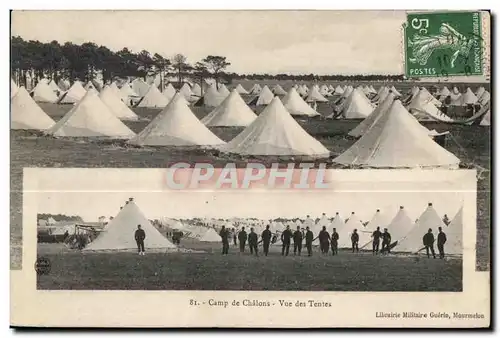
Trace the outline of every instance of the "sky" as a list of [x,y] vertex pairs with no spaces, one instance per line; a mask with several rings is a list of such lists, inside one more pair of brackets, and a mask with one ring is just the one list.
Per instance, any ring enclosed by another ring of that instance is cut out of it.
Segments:
[[403,74],[403,64],[402,25],[405,20],[405,12],[401,11],[77,11],[13,11],[11,35],[30,40],[82,43],[90,41],[116,51],[126,46],[136,53],[143,49],[169,57],[181,52],[193,63],[209,55],[225,55],[232,64],[227,70],[239,73],[340,74]]

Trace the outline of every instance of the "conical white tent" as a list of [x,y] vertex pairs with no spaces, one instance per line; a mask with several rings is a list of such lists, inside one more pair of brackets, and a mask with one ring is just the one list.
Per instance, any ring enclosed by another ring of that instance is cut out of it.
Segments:
[[260,94],[260,93],[262,89],[260,85],[258,84],[254,84],[252,88],[250,89],[249,94],[257,95]]
[[88,91],[88,90],[93,89],[98,92],[99,92],[95,85],[91,82],[93,81],[88,81],[84,87],[84,89]]
[[401,93],[398,91],[397,90],[394,86],[395,85],[391,86],[390,90],[397,96],[401,96]]
[[166,87],[163,92],[163,96],[165,96],[168,100],[169,103],[174,96],[175,96],[176,92],[176,91],[172,84],[170,82]]
[[58,100],[57,94],[51,89],[46,80],[42,80],[37,83],[37,84],[33,90],[33,94],[32,96],[34,101],[38,102],[42,102],[53,103],[57,102]]
[[221,242],[221,238],[219,234],[212,228],[208,228],[204,234],[199,238],[200,241],[205,242]]
[[419,251],[423,248],[423,242],[422,238],[428,231],[428,229],[432,229],[434,231],[434,235],[436,236],[438,227],[442,227],[444,229],[446,227],[442,220],[439,216],[431,203],[429,203],[427,208],[420,216],[411,230],[404,238],[399,241],[397,247],[397,251],[402,252],[408,252],[415,253]]
[[367,237],[362,231],[364,227],[360,220],[354,212],[352,212],[349,218],[345,223],[344,226],[337,230],[339,234],[339,238],[338,245],[339,248],[352,248],[351,236],[356,228],[360,239],[358,245],[365,242]]
[[220,94],[216,88],[215,84],[211,84],[207,89],[204,94],[203,98],[198,101],[195,105],[203,105],[207,107],[212,107],[214,108],[219,106],[225,98],[224,96],[220,95]]
[[369,116],[373,112],[374,108],[371,103],[360,88],[356,88],[343,103],[341,107],[341,112],[342,116],[346,119],[350,119],[365,118]]
[[83,97],[87,94],[87,90],[85,90],[80,81],[75,81],[68,91],[62,95],[60,96],[59,103],[64,104],[73,104],[78,102],[83,99]]
[[192,95],[199,97],[203,96],[202,95],[202,91],[201,86],[197,83],[195,83],[191,89],[192,93]]
[[372,236],[373,232],[380,228],[379,231],[383,232],[383,229],[388,227],[391,221],[391,219],[388,214],[382,212],[378,208],[372,218],[362,231],[366,234],[364,241],[359,243],[359,247],[364,249],[371,250],[372,248],[372,244],[373,240]]
[[[450,223],[447,227],[443,227],[443,231],[446,233],[447,240],[445,244],[445,254],[459,255],[463,255],[464,250],[463,243],[463,205],[457,213]],[[474,250],[473,246],[470,250]]]
[[337,232],[345,225],[345,222],[340,215],[339,212],[336,212],[336,214],[331,223],[331,229],[328,230],[334,231],[332,230],[335,228]]
[[327,85],[323,84],[320,88],[321,89],[319,91],[321,95],[325,96],[325,97],[330,95],[329,93],[330,91]]
[[145,96],[148,92],[151,86],[146,83],[142,78],[137,78],[131,82],[131,86],[134,92],[137,93],[138,96],[141,97]]
[[483,93],[485,92],[485,88],[482,86],[478,88],[475,93],[474,93],[477,98],[480,98]]
[[342,98],[346,98],[349,97],[354,90],[355,89],[351,86],[347,86],[344,91],[342,95],[341,96]]
[[190,86],[186,83],[184,83],[179,91],[184,96],[186,100],[190,101],[192,96],[193,96],[193,92],[191,90]]
[[326,215],[327,214],[323,213],[322,216],[315,225],[314,229],[310,229],[316,234],[320,232],[318,231],[321,231],[323,227],[326,227],[326,230],[330,232],[331,232],[331,223],[329,219]]
[[235,89],[234,89],[228,97],[222,102],[220,106],[215,109],[200,121],[206,125],[212,127],[219,126],[247,126],[253,122],[257,117],[253,111],[246,104]]
[[491,117],[490,109],[488,109],[488,110],[480,122],[480,125],[483,126],[490,126],[490,115]]
[[57,93],[58,92],[62,92],[62,91],[58,86],[54,80],[52,78],[48,84],[51,89],[55,92]]
[[438,97],[439,95],[440,99],[440,100],[445,98],[449,96],[451,93],[449,89],[445,86],[439,91]]
[[291,115],[300,116],[316,116],[320,115],[319,113],[306,103],[298,93],[295,88],[291,88],[288,93],[284,97],[282,102],[285,107]]
[[307,95],[307,91],[301,86],[298,86],[296,90],[299,95],[301,96],[305,96]]
[[176,250],[176,246],[160,233],[149,221],[144,215],[136,204],[133,199],[130,199],[117,214],[107,225],[105,229],[96,239],[83,249],[83,251],[132,251],[137,250],[137,246],[134,235],[138,225],[140,224],[145,233],[146,237],[144,241],[145,251],[159,251]]
[[218,91],[221,96],[225,98],[228,96],[229,96],[230,92],[229,91],[225,85],[226,84],[221,84],[219,89]]
[[[398,242],[398,243],[402,240],[409,234],[412,229],[414,225],[403,206],[401,206],[398,212],[391,222],[387,227],[388,231],[391,236],[391,244]],[[395,251],[398,251],[397,246]]]
[[353,137],[360,137],[364,135],[368,131],[376,124],[380,117],[387,113],[388,110],[391,106],[396,96],[392,93],[388,93],[386,97],[375,109],[369,116],[362,121],[352,130],[347,134]]
[[428,136],[428,130],[419,124],[417,120],[407,112],[399,100],[395,100],[386,114],[379,118],[373,127],[367,132],[352,146],[339,156],[332,162],[348,165],[377,168],[457,168],[460,161],[457,157],[440,146]]
[[53,126],[55,122],[37,105],[23,86],[17,90],[16,95],[11,100],[11,129],[25,129],[46,130]]
[[71,86],[70,82],[66,79],[60,79],[58,83],[58,87],[61,88],[62,91],[68,91]]
[[430,100],[426,100],[419,98],[422,91],[420,91],[407,107],[409,112],[413,114],[418,120],[435,120],[445,122],[451,122],[454,120],[439,110]]
[[48,133],[57,136],[82,137],[108,137],[126,139],[133,137],[135,134],[112,113],[110,109],[103,103],[95,92],[89,90],[85,96],[48,131]]
[[423,101],[430,102],[436,106],[436,107],[440,107],[442,106],[442,102],[437,99],[424,87],[422,89],[421,88],[417,94],[418,95],[413,96],[412,101],[417,100],[423,102]]
[[239,94],[249,94],[245,88],[240,84],[238,84],[235,88],[235,89],[238,93]]
[[115,93],[110,87],[106,85],[103,89],[99,95],[99,97],[108,107],[119,119],[126,120],[138,120],[138,116],[134,112],[128,108],[125,104]]
[[258,106],[262,105],[266,105],[270,104],[274,97],[274,95],[269,88],[268,88],[266,84],[261,90],[256,100],[252,100],[250,104],[251,104],[255,101],[255,105]]
[[314,157],[328,157],[330,153],[322,144],[307,133],[293,118],[283,105],[278,97],[275,97],[264,111],[259,115],[257,119],[225,146],[222,149],[222,151],[244,155],[265,155],[294,156],[299,155]]
[[136,107],[158,108],[164,108],[169,102],[167,98],[155,87],[157,86],[150,86],[148,91],[145,95],[139,102]]
[[[134,97],[138,97],[138,94],[132,89],[128,83],[125,83],[119,90],[120,94],[121,94],[120,98],[125,102],[128,102],[129,98]],[[115,90],[114,89],[110,87],[113,92],[115,92]],[[113,81],[114,86],[116,86],[116,85]]]
[[470,88],[467,88],[466,92],[456,99],[451,101],[450,105],[455,106],[462,106],[473,105],[478,103],[478,99],[471,90]]
[[342,95],[344,93],[344,89],[341,87],[339,86],[341,85],[337,85],[335,88],[334,93],[334,95]]
[[130,141],[131,144],[162,146],[191,146],[195,145],[212,146],[225,143],[216,136],[204,125],[198,119],[189,108],[187,102],[182,94],[177,93],[171,101],[135,138]]
[[485,90],[482,94],[478,99],[479,104],[483,105],[483,106],[487,104],[490,101],[491,97],[490,93],[489,92]]
[[322,95],[320,93],[317,87],[318,86],[313,86],[308,95],[306,99],[306,102],[328,102],[328,99],[327,99]]
[[11,79],[11,98],[15,96],[19,88],[15,82]]
[[282,96],[287,94],[287,92],[278,84],[277,84],[273,87],[272,91],[274,95],[278,95]]

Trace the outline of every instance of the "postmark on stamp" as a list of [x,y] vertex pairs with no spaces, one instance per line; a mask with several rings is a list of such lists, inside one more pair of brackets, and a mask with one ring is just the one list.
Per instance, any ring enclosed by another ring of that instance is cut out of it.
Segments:
[[460,76],[483,75],[481,12],[428,12],[426,13],[408,13],[405,25],[405,68],[406,76],[410,78],[421,77],[437,77]]

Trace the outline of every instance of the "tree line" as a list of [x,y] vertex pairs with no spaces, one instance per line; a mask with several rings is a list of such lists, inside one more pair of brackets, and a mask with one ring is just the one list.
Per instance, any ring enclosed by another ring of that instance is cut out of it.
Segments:
[[187,57],[179,53],[169,58],[146,50],[135,53],[125,47],[115,52],[104,46],[90,42],[86,42],[80,45],[69,42],[62,44],[55,40],[48,43],[32,40],[27,41],[20,37],[11,37],[11,74],[18,84],[26,86],[30,78],[32,82],[31,86],[36,85],[37,79],[44,78],[54,79],[57,83],[60,79],[67,79],[72,83],[77,80],[85,82],[94,80],[100,72],[105,84],[117,78],[158,76],[160,77],[160,87],[166,85],[166,78],[176,77],[178,82],[182,83],[186,78],[194,82],[202,83],[204,79],[213,78],[217,82],[231,83],[235,79],[264,80],[326,81],[381,81],[385,80],[400,81],[404,79],[403,75],[325,75],[305,74],[301,75],[281,74],[239,74],[232,72],[226,72],[226,68],[232,64],[223,56],[209,55],[201,60],[189,63]]
[[82,218],[79,216],[68,215],[60,214],[40,213],[37,216],[37,220],[48,220],[51,216],[55,221],[59,222],[62,221],[66,221],[83,222]]

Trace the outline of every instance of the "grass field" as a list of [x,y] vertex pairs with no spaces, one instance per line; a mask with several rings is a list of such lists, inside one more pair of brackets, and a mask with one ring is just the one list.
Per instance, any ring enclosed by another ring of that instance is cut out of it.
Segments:
[[[216,166],[222,166],[231,161],[243,167],[249,159],[255,159],[266,164],[275,163],[278,159],[272,157],[246,158],[233,155],[221,154],[215,151],[174,147],[160,147],[132,148],[116,143],[69,139],[61,139],[34,136],[31,132],[11,131],[11,243],[21,243],[22,179],[22,167],[107,167],[130,168],[161,168],[178,161],[188,162],[207,161]],[[477,265],[478,270],[489,270],[490,220],[490,128],[478,126],[470,126],[452,125],[435,122],[423,122],[426,127],[440,131],[450,131],[452,138],[448,140],[446,148],[457,156],[466,164],[475,164],[487,169],[478,182]],[[346,136],[349,131],[357,125],[360,121],[312,119],[299,121],[303,128],[331,151],[333,158],[344,151],[356,141]],[[160,110],[134,108],[133,110],[143,119],[137,122],[125,122],[135,132],[141,131]],[[56,122],[70,109],[71,105],[39,104]],[[225,141],[229,141],[244,128],[212,128],[213,132]],[[211,110],[200,107],[192,107],[193,112],[200,118],[206,115]],[[320,104],[317,110],[325,116],[331,113],[330,104]],[[15,256],[20,253],[18,246],[12,245],[10,254]],[[302,162],[304,159],[287,159],[287,162]],[[335,168],[330,159],[326,161],[328,167]],[[13,268],[17,268],[19,260],[13,259]],[[250,88],[250,84],[245,84],[245,88]],[[286,88],[290,85],[281,83]],[[407,84],[408,89],[413,84]],[[398,89],[405,90],[399,85]],[[258,113],[263,109],[259,108]]]
[[202,253],[149,253],[144,256],[139,256],[135,253],[90,253],[70,252],[60,244],[39,244],[38,256],[50,259],[51,269],[48,274],[38,276],[38,289],[105,290],[237,290],[254,291],[258,290],[305,291],[462,291],[462,259],[442,260],[393,255],[387,256],[373,256],[369,253],[353,254],[347,251],[342,251],[339,256],[321,256],[316,246],[313,257],[295,256],[281,257],[279,246],[272,246],[270,255],[255,257],[247,253],[240,255],[235,247],[231,246],[229,256],[220,255],[220,243],[203,243],[188,238],[181,246],[205,251]]

